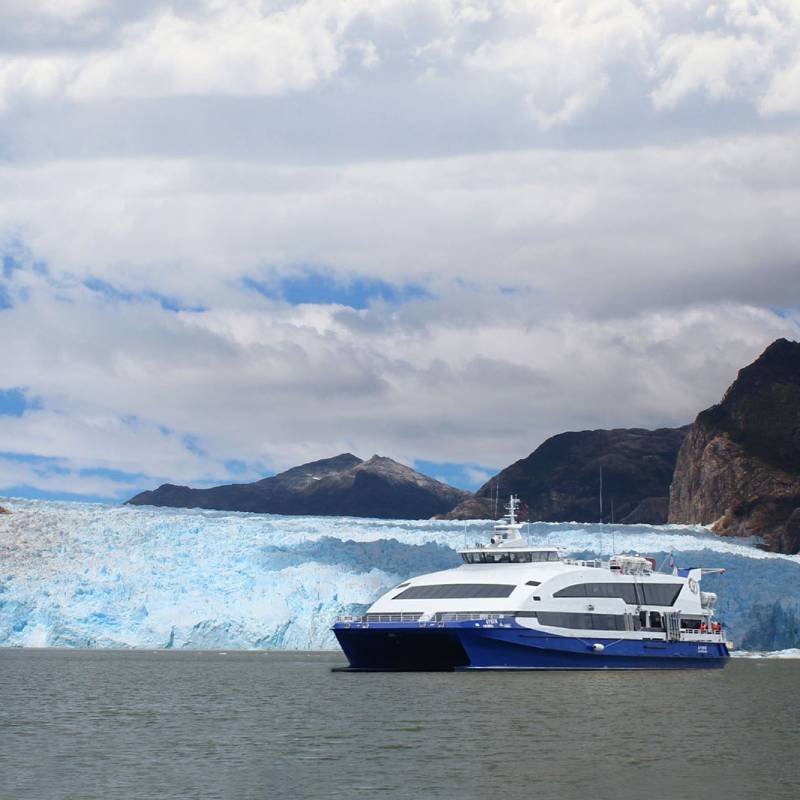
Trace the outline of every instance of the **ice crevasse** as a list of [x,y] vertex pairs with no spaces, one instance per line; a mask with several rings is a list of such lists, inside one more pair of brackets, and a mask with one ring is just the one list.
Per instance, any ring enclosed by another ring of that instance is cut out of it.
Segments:
[[[335,646],[329,627],[339,614],[360,612],[379,595],[409,576],[458,565],[457,547],[485,538],[490,522],[393,521],[349,518],[295,517],[10,499],[2,502],[14,513],[0,517],[0,646],[125,647],[158,648],[328,649]],[[702,528],[679,526],[606,526],[571,523],[535,523],[528,532],[532,543],[557,544],[577,553],[609,553],[613,542],[616,550],[661,555],[672,552],[685,564],[724,566],[729,571],[708,588],[720,594],[720,612],[734,635],[746,640],[753,618],[769,619],[771,604],[780,603],[782,639],[759,639],[757,649],[800,646],[791,639],[792,619],[800,618],[800,558],[767,554],[745,541],[718,538]]]

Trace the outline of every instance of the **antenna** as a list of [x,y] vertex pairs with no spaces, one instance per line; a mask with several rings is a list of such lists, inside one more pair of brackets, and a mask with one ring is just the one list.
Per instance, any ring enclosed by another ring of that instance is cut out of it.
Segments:
[[[600,516],[599,521],[602,526],[603,520],[603,482],[602,463],[600,463],[599,468],[599,506]],[[599,530],[599,557],[602,558],[604,547],[603,532],[601,527]]]
[[599,468],[599,497],[600,523],[604,522],[603,521],[603,477],[602,462]]

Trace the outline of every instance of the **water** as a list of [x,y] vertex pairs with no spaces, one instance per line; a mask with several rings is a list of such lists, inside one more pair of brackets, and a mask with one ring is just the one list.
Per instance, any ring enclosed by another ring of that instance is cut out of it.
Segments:
[[0,650],[0,799],[9,800],[180,798],[453,798],[537,799],[606,798],[800,798],[800,768],[797,757],[800,740],[800,661],[735,660],[722,672],[373,674],[331,673],[344,660],[336,653]]

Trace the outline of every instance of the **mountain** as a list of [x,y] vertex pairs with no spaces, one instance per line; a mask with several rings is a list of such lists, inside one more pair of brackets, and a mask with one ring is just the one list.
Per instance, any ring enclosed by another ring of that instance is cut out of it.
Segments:
[[253,483],[225,485],[207,489],[199,489],[165,484],[153,491],[145,491],[128,500],[129,504],[255,512],[293,515],[327,515],[406,519],[423,519],[448,511],[467,497],[468,493],[437,481],[391,459],[375,455],[366,461],[347,453],[330,458],[305,464]]
[[0,507],[0,514],[10,514],[11,512],[5,508],[1,506]]
[[494,516],[496,492],[501,506],[512,491],[528,506],[528,519],[544,521],[598,521],[600,517],[600,474],[602,466],[603,494],[603,519],[616,521],[657,524],[666,522],[669,488],[678,452],[688,427],[678,429],[664,428],[656,430],[632,429],[599,430],[563,433],[549,438],[527,457],[512,464],[482,486],[475,494],[443,517],[450,519],[485,518]]
[[779,339],[772,343],[756,361],[741,370],[720,403],[700,412],[679,453],[670,497],[669,522],[711,524],[716,532],[725,535],[762,537],[765,547],[776,552],[795,553],[800,552],[800,343]]

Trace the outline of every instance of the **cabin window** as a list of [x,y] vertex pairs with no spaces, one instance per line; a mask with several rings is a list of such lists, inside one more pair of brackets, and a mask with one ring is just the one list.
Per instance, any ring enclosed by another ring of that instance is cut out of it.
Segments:
[[538,611],[537,616],[540,623],[544,625],[585,630],[626,630],[624,615],[556,612],[546,612]]
[[526,582],[526,585],[531,586],[537,586],[541,585],[541,581],[530,580]]
[[629,583],[603,582],[605,583],[588,583],[578,584],[566,587],[554,593],[554,597],[578,597],[601,598],[622,598],[626,603],[634,605],[638,603],[635,584]]
[[554,593],[554,597],[622,598],[629,605],[648,605],[673,606],[683,584],[651,584],[610,582],[578,584],[566,587]]
[[393,600],[420,599],[457,599],[480,598],[500,598],[509,597],[516,587],[515,585],[495,584],[446,584],[442,585],[411,586],[395,596]]
[[643,605],[673,606],[682,588],[683,584],[662,584],[654,583],[652,584],[639,584],[639,588],[643,593]]
[[543,551],[539,552],[523,551],[510,551],[506,552],[494,550],[486,551],[462,553],[462,558],[464,562],[472,564],[486,563],[490,564],[503,563],[524,563],[560,561],[557,551]]
[[663,625],[662,616],[660,612],[650,612],[650,629],[662,629]]

